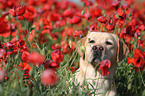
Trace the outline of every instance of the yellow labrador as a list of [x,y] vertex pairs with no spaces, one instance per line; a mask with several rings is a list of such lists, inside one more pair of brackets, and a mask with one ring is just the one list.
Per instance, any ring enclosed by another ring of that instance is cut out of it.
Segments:
[[[99,95],[97,96],[114,96],[117,94],[113,76],[116,70],[118,60],[119,61],[120,61],[126,57],[129,52],[129,50],[125,44],[119,40],[119,38],[115,35],[110,33],[100,32],[89,32],[88,35],[80,40],[79,43],[85,47],[85,51],[81,53],[81,49],[82,48],[78,47],[78,52],[80,55],[81,56],[80,61],[80,67],[75,75],[75,78],[76,82],[82,84],[85,79],[88,83],[90,83],[94,85],[94,87],[98,90],[94,93]],[[109,74],[103,77],[100,71],[98,71],[99,66],[101,61],[106,59],[111,61],[111,66],[109,69]],[[94,81],[95,83],[95,84],[93,83]],[[90,87],[91,89],[91,86]]]

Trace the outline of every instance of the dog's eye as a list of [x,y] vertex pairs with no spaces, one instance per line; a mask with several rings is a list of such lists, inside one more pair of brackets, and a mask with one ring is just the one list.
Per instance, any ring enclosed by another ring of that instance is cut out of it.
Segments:
[[90,40],[89,43],[95,43],[95,41],[94,40]]
[[110,42],[108,41],[104,42],[107,44],[105,45],[114,45]]

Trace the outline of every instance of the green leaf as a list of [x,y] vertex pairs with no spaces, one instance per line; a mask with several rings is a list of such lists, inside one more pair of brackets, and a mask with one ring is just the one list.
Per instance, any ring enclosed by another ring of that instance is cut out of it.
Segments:
[[128,15],[129,19],[131,15],[131,14],[130,12]]
[[117,14],[116,15],[116,16],[119,20],[119,15]]
[[72,42],[73,41],[69,40],[69,45],[71,49],[72,47]]
[[82,10],[81,15],[84,15],[85,11],[86,10]]
[[19,40],[19,36],[17,34],[16,36],[16,40]]
[[80,52],[83,52],[81,53],[85,52],[86,49],[85,46],[81,45],[83,46],[80,46]]

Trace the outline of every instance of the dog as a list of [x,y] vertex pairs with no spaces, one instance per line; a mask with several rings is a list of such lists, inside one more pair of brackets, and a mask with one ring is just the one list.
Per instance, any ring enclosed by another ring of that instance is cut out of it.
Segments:
[[[77,49],[80,56],[80,66],[75,75],[75,82],[78,83],[82,84],[85,79],[89,85],[89,83],[94,86],[95,90],[96,89],[98,90],[94,93],[99,95],[96,96],[116,96],[117,94],[115,85],[114,78],[113,79],[116,69],[117,65],[117,61],[118,62],[122,60],[128,55],[129,51],[128,47],[121,41],[119,39],[115,34],[103,32],[91,32],[87,34],[87,36],[78,41],[78,49]],[[100,71],[98,71],[99,66],[101,61],[106,59],[111,61],[111,67],[107,70],[109,70],[109,74],[105,76],[102,75]],[[85,47],[83,53],[81,47],[82,46],[84,46]],[[91,88],[90,84],[89,87]],[[95,84],[93,83],[94,81],[95,83]]]

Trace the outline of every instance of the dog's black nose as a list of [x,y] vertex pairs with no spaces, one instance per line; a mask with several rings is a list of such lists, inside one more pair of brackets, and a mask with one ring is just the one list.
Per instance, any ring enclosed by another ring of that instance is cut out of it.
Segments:
[[92,50],[93,48],[93,51],[103,51],[104,49],[102,46],[98,45],[94,46],[93,46]]

